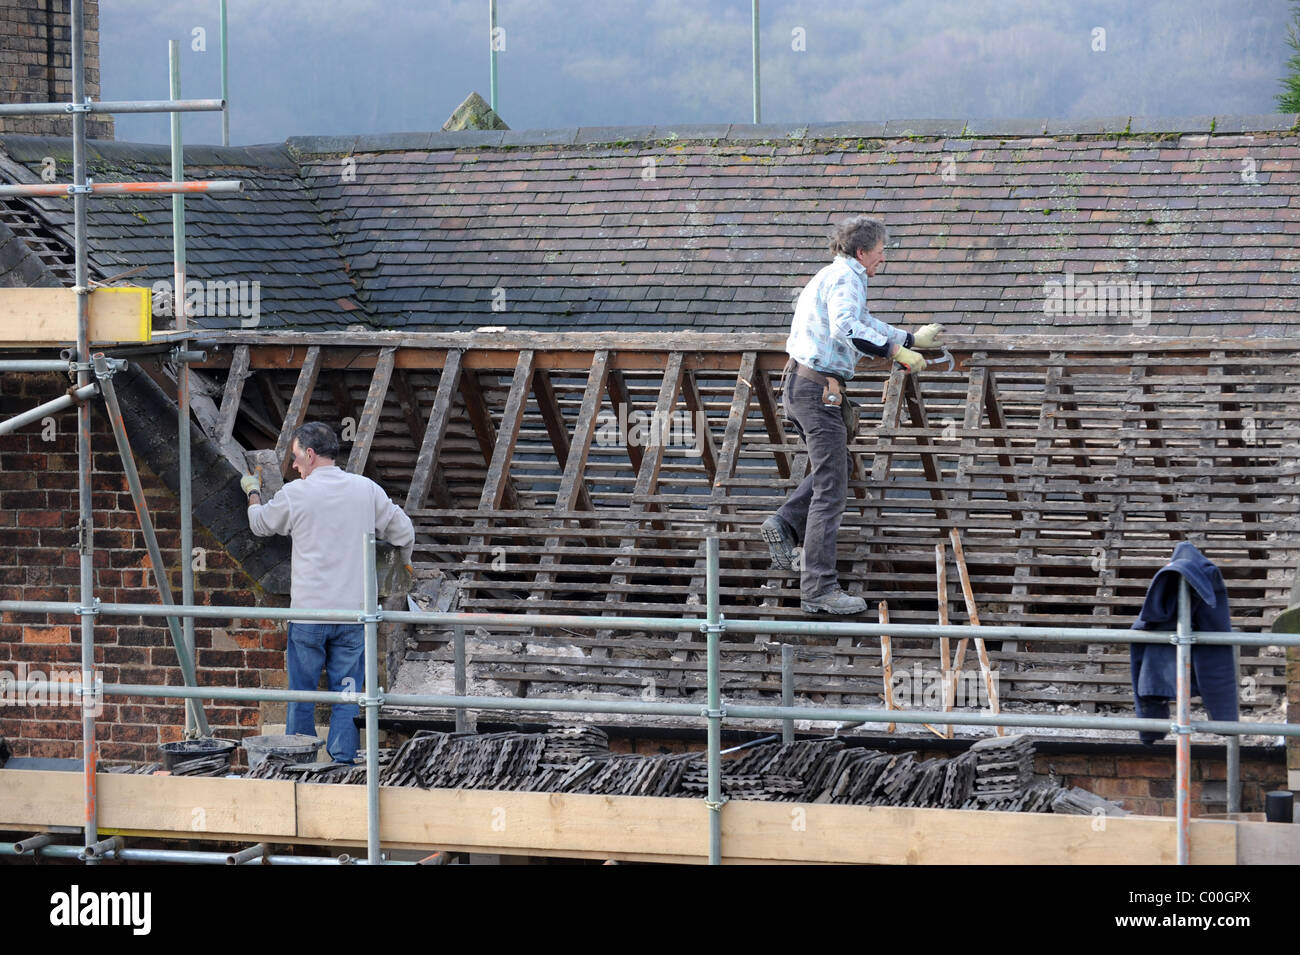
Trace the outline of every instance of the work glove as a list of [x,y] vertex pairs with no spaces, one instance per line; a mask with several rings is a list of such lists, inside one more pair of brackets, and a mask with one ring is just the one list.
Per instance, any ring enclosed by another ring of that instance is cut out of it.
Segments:
[[404,546],[399,549],[399,558],[402,564],[410,574],[414,575],[414,570],[412,561],[413,557],[413,543]]
[[936,344],[944,331],[944,325],[935,323],[924,326],[913,334],[914,343],[915,347],[922,348],[928,348]]
[[926,367],[926,360],[918,353],[901,345],[893,357],[895,361],[903,365],[909,373],[918,372],[922,370]]
[[260,494],[261,490],[259,478],[251,473],[242,477],[240,483],[246,497],[255,492]]

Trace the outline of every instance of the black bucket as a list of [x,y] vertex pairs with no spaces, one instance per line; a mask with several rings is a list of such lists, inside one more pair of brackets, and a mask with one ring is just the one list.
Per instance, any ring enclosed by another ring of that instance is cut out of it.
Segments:
[[224,755],[228,760],[238,744],[233,741],[211,738],[190,739],[161,744],[159,748],[165,769],[171,771],[177,763],[191,760]]

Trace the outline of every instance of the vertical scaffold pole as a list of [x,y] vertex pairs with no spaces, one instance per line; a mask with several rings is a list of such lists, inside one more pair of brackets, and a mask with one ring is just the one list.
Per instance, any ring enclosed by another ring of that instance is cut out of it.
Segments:
[[[94,617],[93,522],[91,488],[91,408],[84,402],[78,405],[79,522],[80,612],[82,687],[82,731],[85,802],[84,843],[88,849],[98,843],[96,792],[97,747],[95,738]],[[73,183],[75,276],[77,312],[77,383],[80,388],[90,384],[88,311],[87,214],[86,111],[73,109]],[[71,0],[72,96],[74,107],[80,107],[85,101],[83,42],[85,37],[82,0]]]
[[[189,606],[194,602],[191,439],[190,424],[190,372],[188,362],[178,360],[178,436],[179,454],[180,560],[182,575],[182,604]],[[184,195],[173,193],[172,202],[174,264],[174,291],[173,299],[176,330],[186,331],[188,326],[185,302],[186,256]],[[178,182],[183,180],[183,147],[181,135],[181,114],[175,111],[171,115],[171,180]],[[169,43],[170,96],[173,101],[181,97],[179,43],[173,39]],[[196,667],[194,618],[186,616],[183,620],[184,649],[191,669]],[[193,710],[186,709],[185,735],[190,738],[200,734]],[[188,341],[177,343],[181,350],[188,350]],[[165,569],[159,568],[156,572],[165,573]]]
[[223,104],[222,111],[222,146],[230,146],[229,131],[230,126],[229,119],[230,115],[228,73],[228,29],[227,0],[220,0],[220,45],[221,67],[221,95]]
[[[794,707],[794,670],[795,654],[793,645],[785,644],[782,648],[782,707]],[[788,744],[794,742],[794,719],[784,719],[782,723],[782,744]]]
[[719,665],[719,640],[723,624],[719,609],[719,539],[711,536],[707,541],[707,691],[708,713],[707,743],[709,834],[709,864],[716,865],[721,863],[721,724],[723,713],[720,694]]
[[367,806],[367,857],[370,865],[380,865],[378,735],[378,711],[380,703],[377,666],[378,650],[378,618],[377,575],[374,532],[368,532],[363,539],[364,556],[365,644],[365,702]]
[[1185,578],[1180,578],[1178,603],[1176,671],[1177,721],[1176,768],[1177,860],[1178,865],[1189,865],[1190,849],[1190,717],[1192,633],[1189,588]]

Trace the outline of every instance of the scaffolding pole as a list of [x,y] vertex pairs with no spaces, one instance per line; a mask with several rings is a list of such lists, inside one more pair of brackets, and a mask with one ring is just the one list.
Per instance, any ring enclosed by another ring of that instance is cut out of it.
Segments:
[[[98,842],[96,792],[97,755],[95,718],[94,641],[94,615],[93,519],[91,486],[91,408],[82,402],[77,408],[78,429],[79,507],[78,535],[80,599],[80,626],[83,777],[84,781],[84,845],[88,853]],[[73,174],[74,246],[77,323],[76,373],[78,390],[90,385],[88,299],[89,291],[87,235],[87,212],[86,111],[75,111],[73,115]],[[82,0],[71,0],[71,46],[72,102],[84,103],[84,24]],[[87,864],[94,864],[94,856],[87,856]]]
[[71,185],[35,183],[0,185],[0,197],[61,197],[80,192],[95,195],[218,193],[238,192],[242,190],[242,181],[238,180],[184,181],[121,182],[113,183],[89,183],[86,189],[77,188],[77,183]]
[[[115,369],[102,354],[96,354],[93,359],[96,376],[101,386],[109,419],[151,563],[154,580],[163,604],[171,606],[174,602],[165,562],[157,538],[136,466],[112,380]],[[185,632],[179,617],[172,615],[166,618],[176,652],[183,679],[187,686],[196,687],[197,683],[194,662],[186,651]],[[201,702],[193,698],[187,701],[187,726],[194,725],[204,737],[211,732]],[[186,618],[186,622],[193,628],[193,618]]]
[[[83,402],[94,395],[97,389],[96,384],[92,382],[69,392],[69,393],[0,422],[0,435],[11,433],[50,414],[67,408],[75,404],[80,407]],[[66,369],[67,364],[63,362],[63,368]]]
[[[190,368],[188,362],[177,360],[180,536],[182,583],[182,603],[190,606],[194,601],[192,502],[192,449],[190,419]],[[172,217],[174,264],[173,311],[176,330],[188,332],[188,319],[185,304],[186,258],[185,208],[183,194],[172,195]],[[171,174],[174,182],[184,181],[181,113],[172,111],[170,119]],[[168,42],[170,95],[173,101],[180,100],[181,92],[179,44],[175,39]],[[194,620],[186,617],[183,622],[183,653],[188,661],[189,673],[194,674],[196,654]],[[194,711],[187,711],[185,733],[187,739],[204,734]],[[177,351],[188,351],[189,339],[183,337],[177,344]]]
[[84,113],[102,114],[150,113],[173,112],[221,111],[225,106],[224,99],[169,100],[152,101],[103,101],[97,102],[83,101],[78,109],[73,103],[48,102],[44,103],[20,103],[0,104],[0,116],[27,115],[56,115]]
[[1185,577],[1179,577],[1178,612],[1176,636],[1176,723],[1172,728],[1176,736],[1176,781],[1175,786],[1178,841],[1177,862],[1179,866],[1190,864],[1190,740],[1192,732],[1190,715],[1191,677],[1191,648],[1195,637],[1192,631],[1189,587]]
[[709,865],[721,865],[721,813],[723,801],[721,790],[721,723],[724,712],[721,701],[719,671],[719,642],[721,633],[725,628],[719,609],[719,538],[709,537],[706,543],[707,572],[706,585],[706,604],[707,620],[704,628],[707,635],[707,738],[708,798],[706,803],[709,821]]
[[378,737],[378,711],[382,701],[378,686],[377,669],[379,608],[377,594],[377,578],[374,531],[370,531],[363,538],[364,577],[363,581],[365,608],[364,618],[365,634],[365,699],[367,814],[367,860],[369,864],[378,864],[380,860]]
[[229,106],[228,31],[227,0],[220,0],[220,46],[221,68],[222,146],[229,146],[229,123],[230,113]]

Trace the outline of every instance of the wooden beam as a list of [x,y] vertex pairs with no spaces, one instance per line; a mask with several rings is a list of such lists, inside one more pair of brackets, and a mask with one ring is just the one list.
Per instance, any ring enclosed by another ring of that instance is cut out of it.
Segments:
[[[622,422],[634,412],[633,404],[623,371],[614,367],[611,359],[608,377],[608,396],[616,418]],[[631,440],[633,430],[629,428],[624,436],[625,445],[633,473],[638,473],[645,453],[640,443]]]
[[440,376],[438,386],[418,454],[406,502],[406,510],[409,512],[423,508],[434,475],[438,470],[438,457],[451,417],[454,394],[462,378],[461,351],[450,351]]
[[526,407],[534,365],[534,351],[526,348],[519,353],[511,386],[503,413],[480,502],[480,508],[497,509],[502,505],[509,476],[509,469]]
[[[1107,818],[1102,831],[1091,816],[732,800],[722,809],[722,857],[725,862],[877,864],[999,864],[1172,865],[1176,860],[1176,819],[1136,816]],[[380,838],[387,848],[426,848],[533,856],[636,860],[701,864],[707,861],[708,821],[699,799],[469,790],[426,790],[382,786],[380,793]],[[99,821],[102,830],[174,839],[257,842],[345,845],[366,844],[366,787],[207,777],[145,776],[99,773],[97,779]],[[84,780],[76,773],[31,770],[0,773],[0,828],[32,833],[56,825],[77,826],[83,815]],[[1265,824],[1193,819],[1190,831],[1192,864],[1237,864],[1240,827],[1263,830]],[[1285,839],[1287,852],[1279,852],[1273,835],[1268,861],[1294,863],[1300,855],[1300,839]],[[791,826],[791,810],[799,810],[802,825]],[[1254,848],[1245,862],[1266,855]],[[197,824],[193,806],[205,807]]]
[[[42,287],[0,288],[0,344],[59,345],[78,341],[78,307],[76,293],[70,288]],[[152,303],[151,289],[142,287],[106,287],[92,289],[87,301],[89,341],[93,344],[134,343],[149,342],[151,335]]]
[[245,381],[249,375],[249,346],[240,344],[235,350],[224,388],[215,440],[218,446],[224,446],[232,442],[235,422],[239,412]]
[[702,428],[702,434],[697,435],[701,448],[702,466],[711,486],[716,481],[718,452],[711,427],[708,423],[707,410],[700,393],[694,370],[687,369],[684,375],[682,385],[682,394],[684,402],[697,428]]
[[[497,430],[494,424],[476,370],[461,374],[460,386],[467,414],[479,445],[485,465],[491,465],[497,441]],[[513,482],[507,475],[505,479],[502,499],[507,509],[514,510],[518,508],[518,497]]]
[[[561,443],[556,446],[557,453],[564,447],[564,469],[557,493],[554,508],[556,512],[567,512],[579,506],[579,500],[584,498],[590,510],[590,498],[586,495],[583,474],[595,431],[595,425],[603,394],[606,390],[610,353],[602,350],[596,353],[589,373],[571,443],[566,432]],[[557,537],[548,537],[535,576],[533,593],[541,597],[554,580],[554,568],[558,563],[562,540]],[[559,525],[564,526],[561,518]]]
[[390,347],[382,349],[378,358],[357,428],[356,437],[345,470],[351,473],[361,473],[365,470],[372,444],[381,422],[383,409],[394,367],[396,348]]
[[[561,470],[562,477],[557,489],[557,502],[563,493],[563,476],[566,472],[570,455],[571,439],[550,378],[550,372],[544,369],[535,369],[533,377],[533,393]],[[585,484],[579,480],[576,502],[578,509],[593,510],[593,505]],[[608,352],[601,352],[605,357],[602,366],[608,368]]]
[[[787,444],[787,438],[780,418],[779,407],[768,372],[760,368],[755,371],[754,385],[759,406],[770,441],[777,445]],[[789,454],[775,450],[774,454],[778,475],[783,479],[790,479],[792,472],[793,453]]]
[[309,348],[303,361],[292,397],[286,410],[280,434],[276,446],[276,459],[280,464],[282,477],[288,477],[290,473],[292,434],[305,420],[320,367],[322,349],[320,345],[314,345]]
[[[336,407],[336,412],[340,420],[351,419],[354,423],[354,430],[359,419],[347,379],[348,372],[341,370],[336,370],[328,374],[330,390]],[[381,483],[381,477],[371,461],[367,459],[364,474],[377,483]]]

